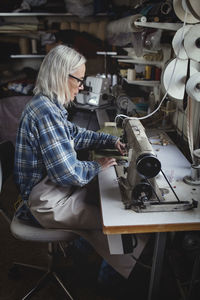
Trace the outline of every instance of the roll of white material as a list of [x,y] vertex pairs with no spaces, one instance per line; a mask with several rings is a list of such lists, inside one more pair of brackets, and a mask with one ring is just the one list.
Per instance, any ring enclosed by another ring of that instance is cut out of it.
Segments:
[[187,5],[190,11],[193,15],[193,16],[199,20],[200,20],[200,9],[199,0],[186,0]]
[[172,45],[175,53],[178,58],[183,59],[188,59],[188,56],[186,52],[183,43],[184,45],[184,38],[187,32],[191,29],[193,25],[184,25],[186,26],[182,27],[176,32],[172,41]]
[[[169,96],[177,100],[183,100],[185,89],[185,84],[187,72],[188,60],[182,60],[177,58],[172,60],[166,65],[164,70],[163,71],[161,81],[162,87],[166,93],[167,90]],[[195,62],[196,61],[191,61],[190,64],[190,76],[191,76],[196,73],[199,72],[199,63]]]
[[127,80],[132,81],[134,81],[136,78],[136,70],[134,69],[128,69],[127,76]]
[[117,20],[108,23],[107,27],[107,31],[109,35],[114,34],[118,34],[123,32],[125,33],[142,31],[144,29],[140,26],[139,28],[139,26],[137,27],[134,22],[139,21],[145,21],[146,18],[140,14],[135,14],[137,15],[130,16]]
[[184,40],[184,47],[187,54],[189,58],[198,62],[200,61],[200,24],[196,24],[191,27],[186,34]]
[[187,82],[186,87],[186,91],[189,96],[190,97],[195,100],[199,102],[200,102],[200,72],[196,72],[198,73],[193,74],[189,79]]
[[[186,0],[173,0],[173,3],[174,11],[177,16],[181,21],[192,24],[200,22],[199,21],[199,20],[193,16],[188,7],[186,3]],[[185,19],[186,16],[186,21]]]

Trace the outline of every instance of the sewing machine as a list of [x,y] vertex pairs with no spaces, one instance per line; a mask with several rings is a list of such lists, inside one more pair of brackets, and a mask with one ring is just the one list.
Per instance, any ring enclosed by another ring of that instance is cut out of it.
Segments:
[[[187,200],[180,200],[167,177],[163,171],[160,160],[156,156],[153,148],[146,135],[144,128],[138,119],[126,119],[123,124],[125,138],[127,139],[128,155],[129,159],[127,168],[124,168],[124,174],[119,177],[119,183],[122,196],[122,200],[126,209],[132,209],[137,212],[169,211],[179,211],[188,210],[197,207],[198,203],[197,199],[192,198]],[[172,192],[175,200],[172,200],[167,197],[170,191]],[[163,182],[165,179],[165,184],[160,186],[158,182]],[[162,180],[159,180],[160,176]],[[167,188],[165,187],[167,182]]]
[[89,75],[86,79],[86,83],[85,83],[87,91],[81,91],[76,97],[76,99],[77,103],[82,104],[88,104],[95,107],[100,107],[100,106],[108,104],[109,102],[112,98],[112,96],[110,92],[110,87],[111,83],[109,78],[90,76]]

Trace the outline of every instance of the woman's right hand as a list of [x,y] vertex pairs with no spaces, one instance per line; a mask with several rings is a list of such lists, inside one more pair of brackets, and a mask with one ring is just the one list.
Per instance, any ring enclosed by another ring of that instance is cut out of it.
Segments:
[[102,169],[105,169],[111,166],[117,165],[116,159],[114,158],[106,157],[104,157],[97,160],[97,161],[101,166]]

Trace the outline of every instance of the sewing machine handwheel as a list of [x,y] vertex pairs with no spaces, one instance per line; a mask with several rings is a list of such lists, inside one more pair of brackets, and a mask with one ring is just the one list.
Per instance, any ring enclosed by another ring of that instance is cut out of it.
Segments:
[[137,159],[136,164],[138,173],[146,178],[152,178],[154,177],[160,172],[161,168],[161,164],[159,160],[152,154],[141,154]]
[[147,201],[148,200],[151,198],[152,194],[152,190],[151,185],[145,182],[140,182],[142,183],[137,184],[133,190],[132,194],[134,199],[137,200],[145,197]]

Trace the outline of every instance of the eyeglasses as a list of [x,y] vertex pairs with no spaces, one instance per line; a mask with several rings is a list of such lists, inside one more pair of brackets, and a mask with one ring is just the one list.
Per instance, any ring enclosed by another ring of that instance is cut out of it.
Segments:
[[78,82],[78,86],[80,87],[85,84],[85,80],[83,78],[83,80],[74,76],[70,74],[69,73],[69,77],[70,77],[77,80]]

